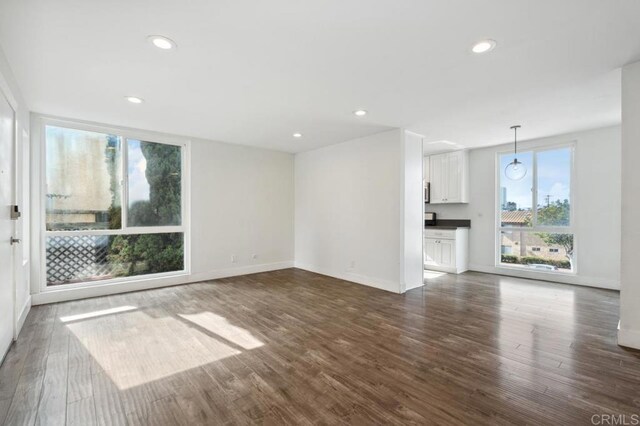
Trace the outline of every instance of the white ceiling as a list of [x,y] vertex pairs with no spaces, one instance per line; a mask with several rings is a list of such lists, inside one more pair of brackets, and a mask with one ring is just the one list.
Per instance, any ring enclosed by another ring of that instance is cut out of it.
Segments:
[[[526,139],[619,123],[620,119],[620,66],[640,59],[640,1],[636,0],[384,0],[55,0],[0,0],[0,42],[31,110],[48,114],[295,152],[335,143],[401,126],[425,135],[428,141],[449,140],[465,148],[511,141],[510,124],[522,124],[521,138]],[[162,34],[176,41],[178,49],[170,53],[153,48],[145,39],[150,34]],[[470,53],[471,45],[484,37],[497,40],[496,50],[480,56]],[[125,95],[141,96],[147,102],[134,106],[123,100]],[[361,107],[370,111],[366,118],[355,117],[351,112]],[[291,138],[298,131],[305,135],[300,139]]]

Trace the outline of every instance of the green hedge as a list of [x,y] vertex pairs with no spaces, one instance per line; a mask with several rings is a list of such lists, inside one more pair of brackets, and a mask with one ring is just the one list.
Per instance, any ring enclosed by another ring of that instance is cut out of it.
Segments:
[[501,262],[509,264],[521,264],[525,265],[532,264],[542,264],[551,265],[561,269],[571,269],[571,263],[567,260],[559,260],[547,259],[539,257],[533,256],[529,256],[519,257],[519,256],[503,254],[501,257]]

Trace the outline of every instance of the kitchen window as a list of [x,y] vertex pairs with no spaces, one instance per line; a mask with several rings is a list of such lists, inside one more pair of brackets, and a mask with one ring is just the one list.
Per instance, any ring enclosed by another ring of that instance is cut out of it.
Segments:
[[527,173],[523,179],[516,181],[508,179],[504,173],[505,168],[513,159],[513,153],[498,153],[497,166],[498,172],[497,239],[498,243],[496,260],[497,266],[521,268],[539,271],[563,273],[575,273],[576,257],[573,211],[574,206],[572,189],[573,178],[574,144],[554,147],[548,147],[519,152],[517,157],[527,169]]
[[130,137],[117,131],[96,130],[87,126],[63,124],[55,125],[45,122],[43,126],[45,186],[44,201],[44,239],[43,256],[46,273],[45,283],[48,288],[65,285],[130,280],[134,276],[162,276],[186,272],[185,242],[186,232],[184,212],[185,200],[185,145],[165,143]]

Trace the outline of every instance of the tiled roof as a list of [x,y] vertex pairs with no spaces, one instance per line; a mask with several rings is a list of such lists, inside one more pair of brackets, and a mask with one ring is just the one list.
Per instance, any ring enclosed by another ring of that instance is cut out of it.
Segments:
[[501,223],[525,223],[527,219],[531,218],[531,210],[519,210],[515,211],[501,211]]

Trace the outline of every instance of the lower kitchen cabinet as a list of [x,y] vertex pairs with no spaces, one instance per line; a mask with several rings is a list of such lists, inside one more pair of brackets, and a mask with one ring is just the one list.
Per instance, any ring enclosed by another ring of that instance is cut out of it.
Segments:
[[424,269],[454,273],[460,273],[468,270],[468,228],[460,228],[451,230],[431,229],[425,229],[424,248]]

